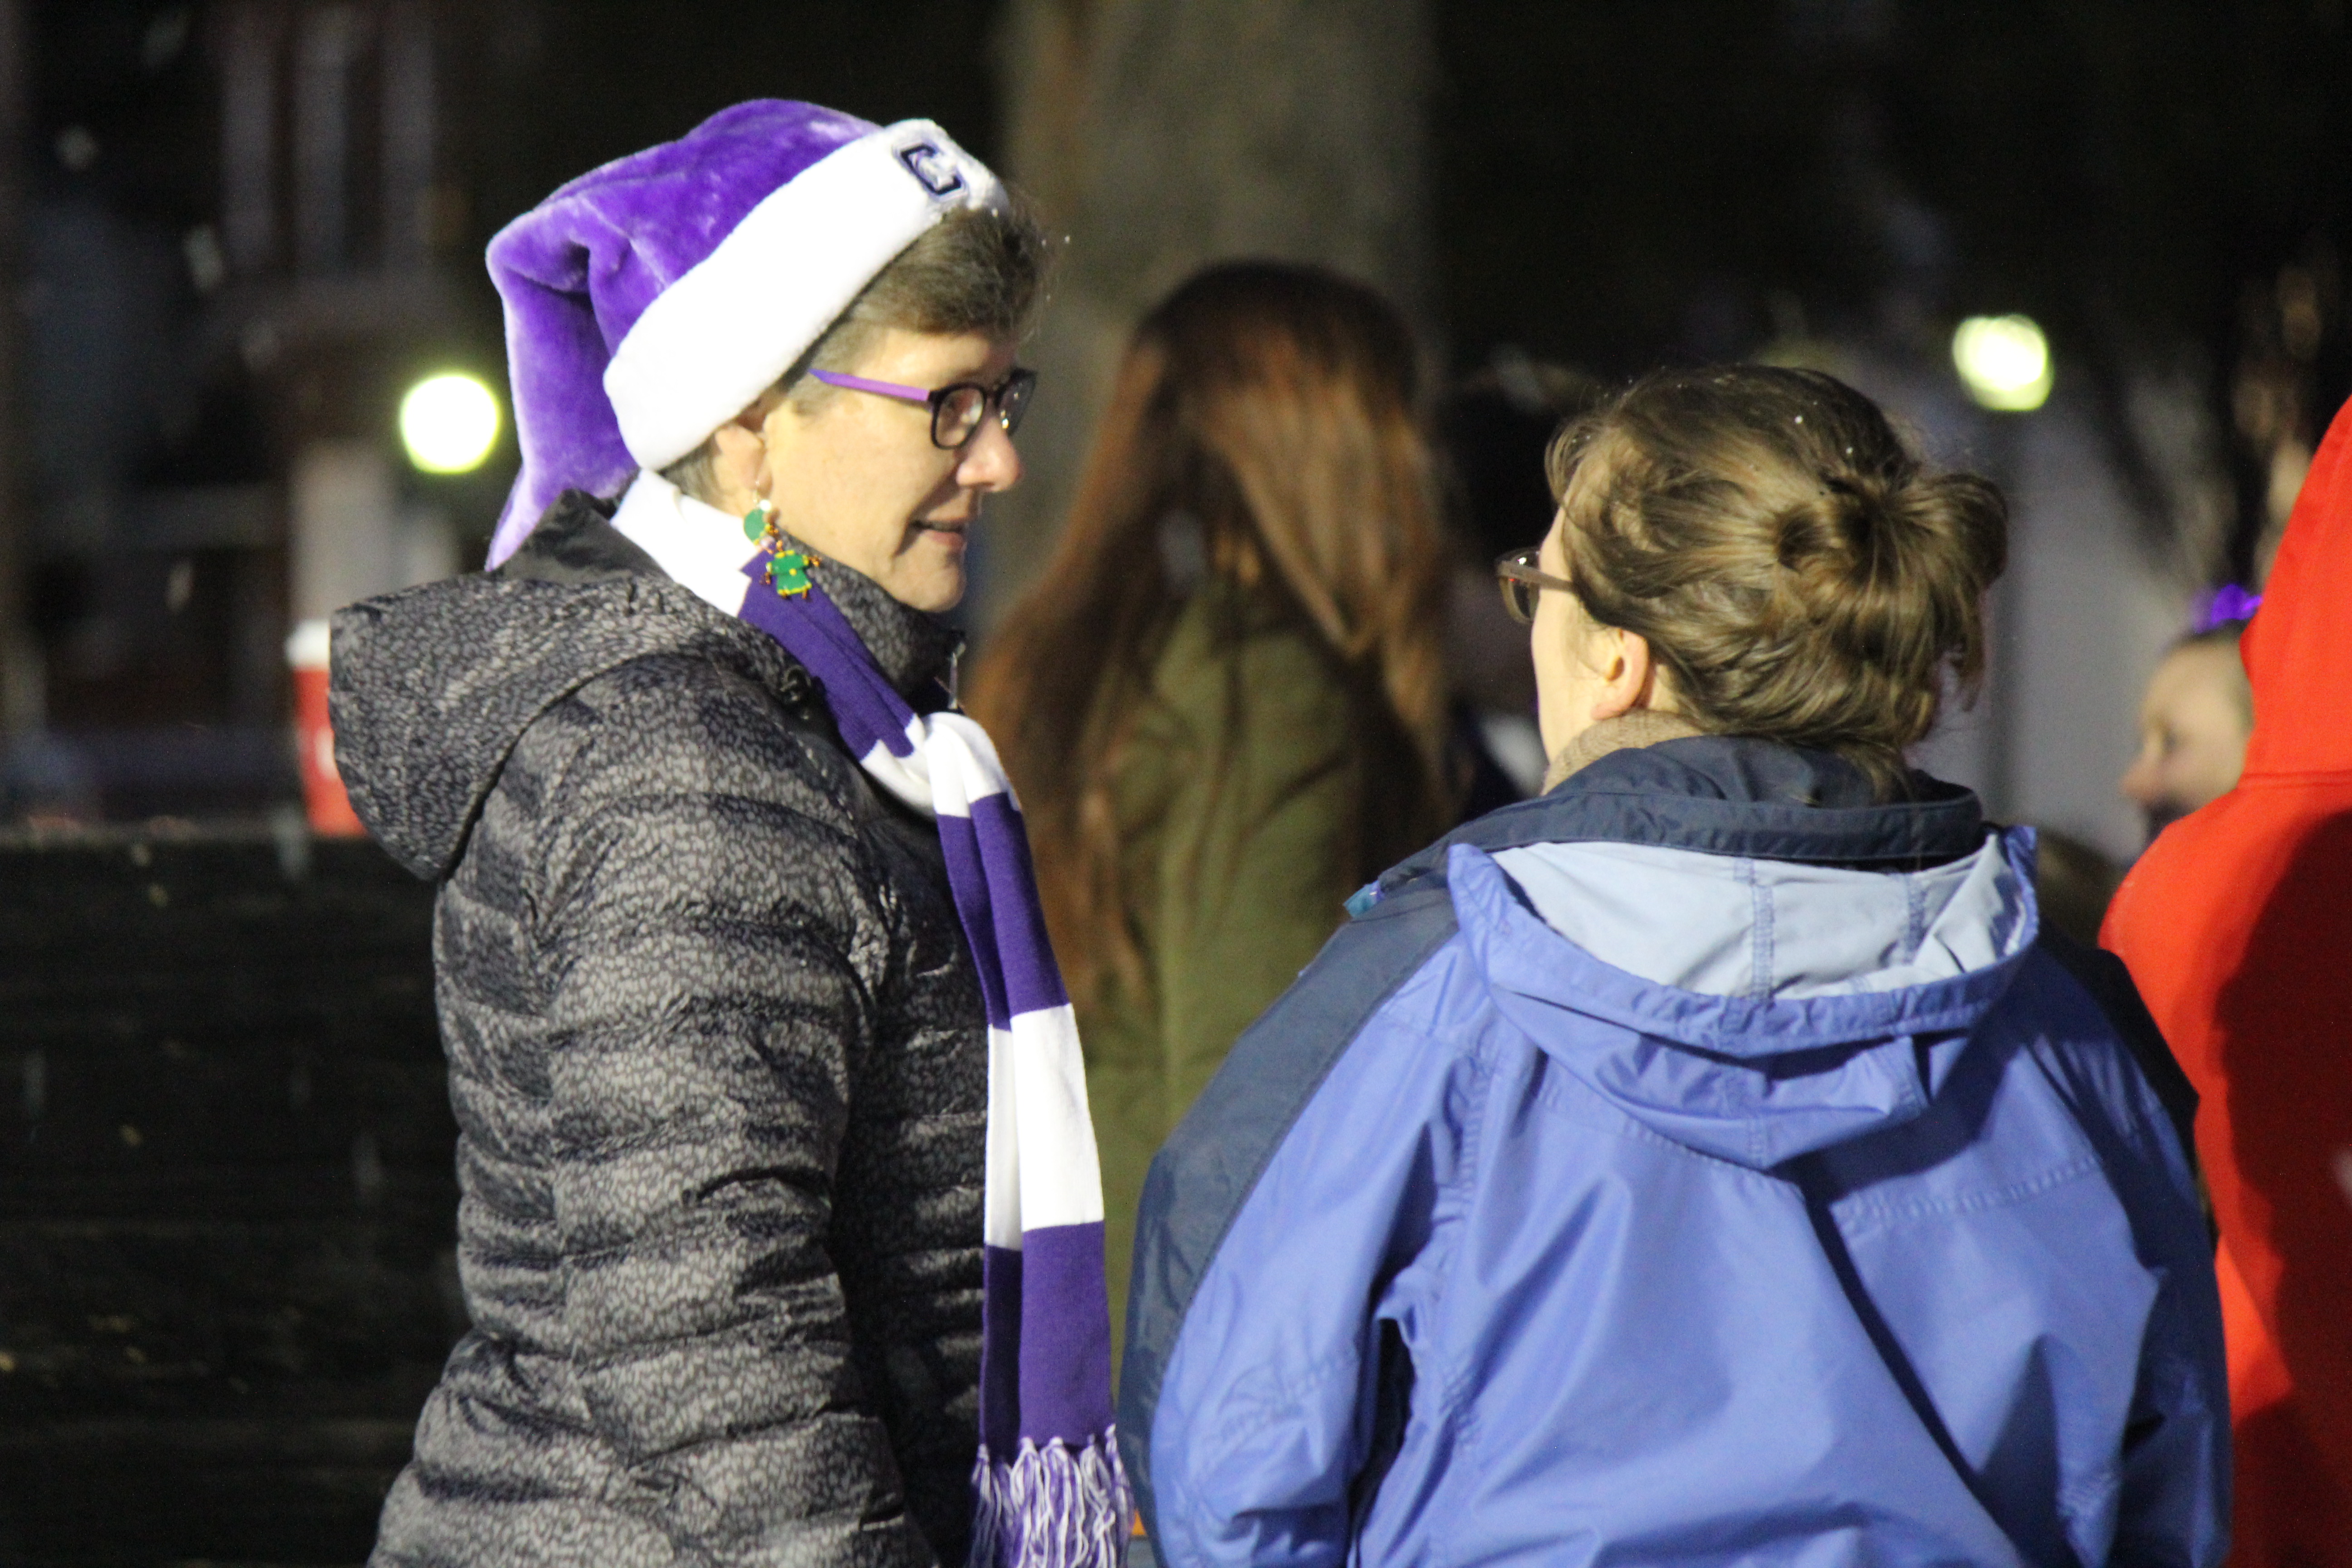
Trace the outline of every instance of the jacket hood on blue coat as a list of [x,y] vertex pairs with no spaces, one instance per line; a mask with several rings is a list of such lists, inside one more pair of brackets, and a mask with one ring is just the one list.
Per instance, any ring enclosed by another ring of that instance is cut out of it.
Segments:
[[1458,926],[1501,1011],[1568,1070],[1652,1131],[1704,1153],[1759,1170],[1913,1119],[1927,1107],[1966,1047],[1969,1032],[2007,990],[2037,934],[2030,829],[1989,837],[1973,855],[1938,866],[1904,872],[1796,864],[1643,845],[1547,842],[1490,855],[1466,844],[1452,847],[1445,865]]
[[1163,1560],[1206,1563],[2219,1563],[2227,1533],[2226,1389],[2211,1269],[2160,1040],[2105,965],[2036,928],[2031,831],[1992,829],[1969,795],[1921,778],[1888,801],[1841,759],[1741,737],[1696,736],[1605,754],[1546,795],[1470,823],[1352,900],[1355,918],[1234,1050],[1154,1162],[1140,1209],[1118,1419],[1128,1471]]

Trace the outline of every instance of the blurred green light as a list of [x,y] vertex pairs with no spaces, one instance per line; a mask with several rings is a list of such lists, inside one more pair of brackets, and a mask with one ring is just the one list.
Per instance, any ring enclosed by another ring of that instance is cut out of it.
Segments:
[[2053,368],[2047,340],[2040,326],[2027,316],[2014,314],[1997,317],[1972,317],[1963,321],[1954,333],[1951,349],[1954,363],[1971,397],[1984,408],[2005,412],[2027,412],[2039,408],[2047,400],[2053,384]]
[[495,444],[499,431],[500,409],[496,395],[478,379],[460,372],[437,374],[414,385],[402,401],[399,417],[401,435],[411,462],[422,471],[437,474],[467,473],[482,465]]

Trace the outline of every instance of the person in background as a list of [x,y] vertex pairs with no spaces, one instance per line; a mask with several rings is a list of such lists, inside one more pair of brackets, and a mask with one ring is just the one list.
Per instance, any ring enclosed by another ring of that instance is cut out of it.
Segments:
[[1538,792],[1546,760],[1533,716],[1535,693],[1523,630],[1511,621],[1492,589],[1492,562],[1542,537],[1554,508],[1544,476],[1544,454],[1562,424],[1598,401],[1600,384],[1565,367],[1533,359],[1509,344],[1449,391],[1434,419],[1447,482],[1449,517],[1463,548],[1448,581],[1447,655],[1455,703],[1455,741],[1460,770],[1468,775],[1461,806],[1465,820]]
[[2226,794],[2238,782],[2254,722],[2253,702],[2239,648],[2243,622],[2231,621],[2184,637],[2168,648],[2148,682],[2140,710],[2141,751],[2118,783],[2119,791],[2142,809],[2151,843],[2170,824]]
[[2115,861],[2093,844],[2060,830],[2036,827],[2035,885],[2042,923],[2084,949],[2097,948],[2099,932],[2123,871]]
[[1187,1563],[1791,1563],[2216,1565],[2227,1540],[2227,1403],[2211,1255],[2161,1053],[2116,966],[2038,929],[2030,832],[1989,826],[1973,795],[1907,771],[1903,755],[1982,666],[1982,595],[2004,562],[2005,506],[1987,481],[1925,470],[1868,399],[1819,373],[1750,366],[1660,373],[1571,426],[1553,449],[1558,517],[1542,547],[1500,567],[1530,634],[1551,790],[1457,830],[1350,902],[1358,917],[1242,1042],[1154,1164],[1139,1218],[1118,1436],[1162,1562]]
[[1341,921],[1348,893],[1451,821],[1440,762],[1447,715],[1441,624],[1447,560],[1430,458],[1413,418],[1414,346],[1398,312],[1369,289],[1317,268],[1251,261],[1212,268],[1181,287],[1140,324],[1123,361],[1059,548],[1042,577],[1001,628],[970,686],[971,708],[996,738],[1028,816],[1050,924],[1080,1020],[1106,1194],[1109,1276],[1117,1307],[1146,1164],[1243,1029],[1296,975]]
[[2340,1568],[2352,1563],[2352,409],[2338,414],[2307,475],[2242,647],[2253,720],[2235,787],[2171,826],[2142,857],[2119,889],[2103,938],[2122,957],[2202,1099],[2197,1136],[2216,1226],[2237,1444],[2238,1568]]
[[1112,1449],[1098,1203],[1076,1041],[1041,946],[1018,825],[984,736],[950,704],[968,532],[1023,469],[1012,438],[1034,377],[1014,360],[1043,280],[1046,238],[992,174],[929,121],[878,126],[807,103],[754,100],[570,183],[499,233],[488,258],[505,306],[522,470],[493,543],[492,570],[353,605],[336,616],[331,670],[339,763],[355,810],[395,859],[437,883],[435,972],[459,1138],[458,1263],[471,1327],[452,1352],[382,1511],[377,1568],[718,1563],[905,1568],[1044,1562],[1112,1568],[1128,1524]]
[[[2118,782],[2118,792],[2142,809],[2149,843],[2168,825],[2226,793],[2237,781],[2252,723],[2252,700],[2238,650],[2242,620],[2222,620],[2183,637],[2168,648],[2149,681],[2138,716],[2142,749]],[[2124,868],[2094,845],[2056,829],[2039,829],[2036,879],[2044,920],[2081,946],[2095,947]]]

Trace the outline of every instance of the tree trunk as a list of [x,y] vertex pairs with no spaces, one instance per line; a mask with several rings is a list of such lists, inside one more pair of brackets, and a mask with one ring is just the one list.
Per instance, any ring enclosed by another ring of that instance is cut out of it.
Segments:
[[1320,262],[1387,290],[1416,322],[1427,321],[1429,262],[1425,110],[1433,66],[1427,0],[1010,0],[998,40],[1005,174],[1030,195],[1055,233],[1068,236],[1039,334],[1024,353],[1045,375],[1021,444],[1028,477],[992,509],[974,617],[982,628],[1003,615],[1042,568],[1057,533],[1111,374],[1132,326],[1156,301],[1206,263],[1247,256]]
[[[0,0],[0,767],[4,767],[15,738],[41,725],[45,708],[42,665],[26,615],[31,527],[22,483],[18,384],[21,374],[18,297],[24,191],[22,167],[27,89],[24,7],[16,0]],[[5,796],[5,772],[0,772],[0,796]]]

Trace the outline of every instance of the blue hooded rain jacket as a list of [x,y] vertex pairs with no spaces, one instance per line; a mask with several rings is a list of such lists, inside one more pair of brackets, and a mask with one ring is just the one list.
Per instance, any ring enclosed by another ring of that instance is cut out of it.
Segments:
[[1354,921],[1244,1038],[1153,1166],[1140,1216],[1119,1420],[1127,1461],[1163,1564],[2215,1564],[2227,1549],[2227,1403],[2214,1276],[2183,1134],[2194,1100],[2114,962],[2037,930],[2031,831],[1989,829],[1971,795],[1927,782],[1920,799],[1880,805],[1847,763],[1763,742],[1706,736],[1605,755],[1546,796],[1484,817],[1359,895]]

